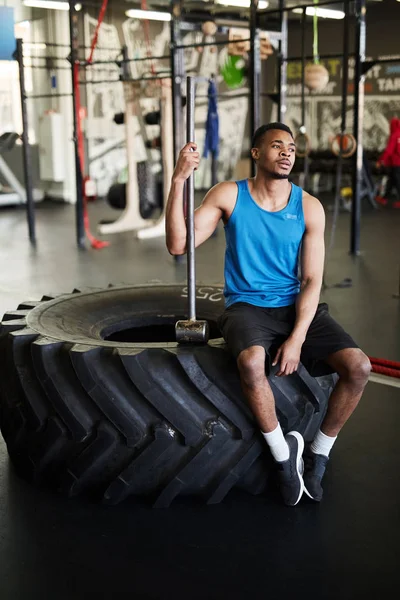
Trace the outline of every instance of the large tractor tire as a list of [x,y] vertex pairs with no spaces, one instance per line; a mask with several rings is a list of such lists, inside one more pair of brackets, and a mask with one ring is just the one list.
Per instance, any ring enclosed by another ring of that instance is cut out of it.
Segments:
[[[0,402],[0,425],[12,462],[23,477],[35,483],[48,484],[71,496],[86,493],[113,505],[131,495],[150,497],[156,507],[166,507],[179,495],[198,495],[209,503],[219,503],[234,486],[258,495],[266,488],[271,459],[242,393],[236,365],[220,336],[216,320],[223,310],[223,289],[212,286],[196,287],[198,319],[208,319],[212,337],[207,345],[180,347],[175,342],[174,322],[186,316],[187,289],[177,285],[154,284],[143,286],[111,286],[107,289],[79,290],[52,299],[46,295],[40,302],[26,302],[4,315],[0,332],[1,373]],[[301,364],[297,373],[285,378],[269,377],[275,395],[278,415],[284,431],[296,429],[310,440],[321,423],[336,376],[331,374],[315,378]]]

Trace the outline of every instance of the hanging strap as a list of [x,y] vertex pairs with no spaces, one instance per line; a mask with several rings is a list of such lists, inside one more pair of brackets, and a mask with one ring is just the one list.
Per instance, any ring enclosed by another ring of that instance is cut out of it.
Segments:
[[[73,76],[75,97],[77,120],[77,134],[78,146],[79,164],[82,176],[83,214],[85,233],[93,249],[100,249],[109,246],[110,242],[98,240],[91,232],[87,204],[87,199],[85,191],[85,185],[89,178],[84,175],[85,171],[84,156],[84,142],[81,118],[81,106],[79,80],[79,60],[72,65],[73,71]],[[103,1],[91,46],[90,54],[87,63],[91,64],[93,59],[93,55],[97,44],[98,36],[108,3],[108,0]]]
[[319,64],[319,60],[318,37],[318,19],[317,12],[318,0],[314,0],[314,4],[313,27],[313,50],[314,64]]
[[[150,36],[150,27],[148,19],[144,19],[144,32],[145,36],[146,48],[147,57],[152,57],[151,43]],[[141,9],[146,12],[148,9],[146,0],[141,0]],[[155,75],[156,73],[153,60],[150,60],[150,67],[152,75]]]
[[93,38],[91,46],[91,49],[89,57],[87,61],[90,65],[92,63],[93,57],[94,52],[97,45],[99,31],[104,18],[108,3],[108,0],[103,0],[99,15],[98,20]]

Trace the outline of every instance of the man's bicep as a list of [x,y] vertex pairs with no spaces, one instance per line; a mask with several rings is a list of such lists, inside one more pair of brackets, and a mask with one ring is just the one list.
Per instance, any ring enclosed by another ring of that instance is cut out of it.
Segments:
[[197,246],[210,237],[215,230],[222,215],[222,211],[215,203],[209,202],[203,202],[201,206],[195,211],[195,241]]
[[236,184],[232,182],[222,182],[213,187],[206,195],[200,207],[195,212],[195,235],[196,247],[210,237],[217,227],[219,220],[223,217],[226,212],[228,204],[234,201],[237,188]]
[[325,222],[325,215],[322,206],[318,205],[306,222],[306,229],[303,239],[301,257],[301,275],[303,280],[314,278],[322,279],[325,256],[325,244],[324,240]]

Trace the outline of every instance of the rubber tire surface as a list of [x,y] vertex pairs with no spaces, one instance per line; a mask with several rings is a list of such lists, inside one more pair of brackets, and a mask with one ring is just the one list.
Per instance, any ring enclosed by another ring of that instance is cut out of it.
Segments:
[[[0,331],[0,356],[3,367],[0,383],[0,425],[12,462],[23,477],[33,482],[52,486],[70,496],[85,493],[113,505],[132,495],[149,497],[156,507],[166,507],[179,495],[196,495],[211,503],[218,503],[236,486],[254,494],[263,492],[268,481],[271,459],[242,393],[236,364],[219,335],[216,320],[223,310],[223,289],[213,286],[197,286],[197,317],[209,320],[212,338],[207,345],[184,347],[172,342],[175,322],[186,315],[187,289],[178,285],[155,284],[143,286],[113,286],[98,290],[79,290],[52,299],[47,295],[39,302],[26,302],[4,315]],[[301,364],[297,373],[285,378],[268,377],[275,395],[278,416],[284,431],[295,429],[311,440],[323,417],[336,375],[313,378]]]

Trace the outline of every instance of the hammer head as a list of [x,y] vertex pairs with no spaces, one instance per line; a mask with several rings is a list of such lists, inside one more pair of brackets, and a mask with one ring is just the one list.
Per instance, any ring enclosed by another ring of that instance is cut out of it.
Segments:
[[194,344],[207,343],[209,338],[209,326],[207,321],[199,320],[183,320],[177,322],[175,326],[176,341],[181,344]]

